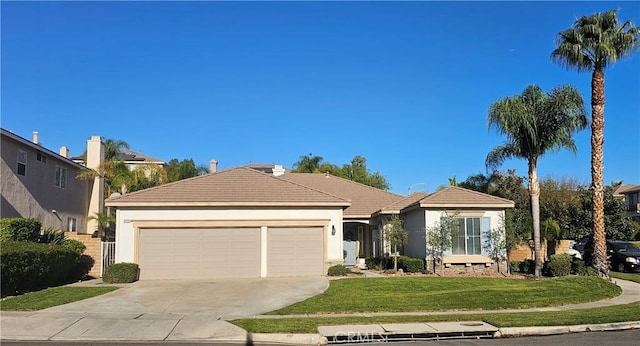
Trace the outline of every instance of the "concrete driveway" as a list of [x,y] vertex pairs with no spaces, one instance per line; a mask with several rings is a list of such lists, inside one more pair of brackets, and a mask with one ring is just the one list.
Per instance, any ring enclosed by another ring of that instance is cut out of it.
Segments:
[[139,281],[121,288],[116,291],[96,297],[47,309],[45,311],[85,313],[121,313],[144,314],[175,314],[222,319],[247,318],[293,304],[323,292],[328,288],[329,282],[325,277],[291,277],[287,278],[227,279],[200,281],[167,280]]
[[[329,283],[326,277],[301,277],[297,278],[231,279],[199,281],[168,280],[164,281],[141,281],[131,284],[123,285],[120,289],[97,297],[33,312],[3,312],[0,316],[0,340],[56,340],[79,341],[121,340],[226,341],[246,342],[250,336],[244,330],[224,321],[237,318],[248,318],[292,304],[323,292],[328,288]],[[80,285],[97,284],[94,280]]]

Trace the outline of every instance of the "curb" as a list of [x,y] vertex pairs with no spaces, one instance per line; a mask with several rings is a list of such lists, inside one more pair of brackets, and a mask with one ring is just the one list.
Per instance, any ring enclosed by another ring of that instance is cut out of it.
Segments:
[[634,329],[640,329],[640,321],[635,321],[631,322],[625,322],[601,324],[589,324],[581,325],[559,326],[533,327],[525,327],[503,328],[499,329],[499,331],[495,333],[494,338],[520,337],[523,336],[535,336],[552,335],[573,333],[588,332],[613,331],[618,331]]
[[267,333],[247,333],[247,340],[251,340],[252,342],[267,343],[276,343],[300,345],[327,345],[327,338],[319,334],[289,334]]

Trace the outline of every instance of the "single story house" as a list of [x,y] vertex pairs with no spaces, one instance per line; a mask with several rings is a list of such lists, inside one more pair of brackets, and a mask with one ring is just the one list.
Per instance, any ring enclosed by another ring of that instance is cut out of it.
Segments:
[[296,276],[325,274],[329,266],[347,262],[346,246],[355,241],[355,264],[363,265],[366,257],[383,255],[390,251],[384,241],[384,224],[393,213],[401,216],[410,238],[404,248],[405,255],[427,259],[425,228],[433,225],[441,215],[455,210],[457,217],[462,218],[461,226],[469,224],[469,231],[459,238],[449,257],[456,263],[486,263],[486,256],[474,247],[478,228],[481,236],[491,228],[499,227],[504,208],[513,207],[513,202],[496,197],[455,187],[446,188],[432,194],[418,193],[405,197],[328,174],[294,173],[276,166],[270,169],[248,166],[234,168],[197,177],[123,195],[106,201],[107,206],[116,208],[116,262],[134,262],[140,265],[142,279],[163,279]]

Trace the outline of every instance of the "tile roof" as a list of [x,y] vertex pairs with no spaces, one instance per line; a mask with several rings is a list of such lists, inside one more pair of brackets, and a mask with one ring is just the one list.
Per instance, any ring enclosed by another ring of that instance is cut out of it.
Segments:
[[406,208],[411,205],[416,203],[424,198],[428,196],[428,194],[424,192],[416,192],[402,199],[384,207],[378,213],[387,214],[398,214],[401,210]]
[[640,191],[640,185],[620,185],[613,191],[613,195],[617,196],[621,196],[626,193],[638,191]]
[[106,201],[106,206],[261,206],[340,206],[345,207],[350,205],[349,200],[328,193],[249,168],[243,167],[238,167],[231,169],[183,180],[131,193],[115,198],[111,198]]
[[164,163],[164,161],[159,159],[148,156],[141,153],[125,149],[118,153],[116,156],[117,159],[130,162],[134,162],[155,163]]
[[421,207],[474,207],[485,208],[489,207],[498,208],[514,208],[514,202],[510,200],[475,191],[455,186],[449,186],[427,196],[416,203]]
[[288,172],[279,178],[314,188],[351,201],[351,206],[344,210],[344,218],[368,218],[383,207],[402,200],[402,196],[336,176],[330,174],[314,173],[294,173]]

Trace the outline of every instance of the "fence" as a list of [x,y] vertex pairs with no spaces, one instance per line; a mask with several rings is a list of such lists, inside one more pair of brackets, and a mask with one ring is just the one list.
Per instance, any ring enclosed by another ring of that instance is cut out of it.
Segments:
[[108,266],[114,263],[115,259],[115,242],[102,242],[101,253],[101,276],[105,271]]

